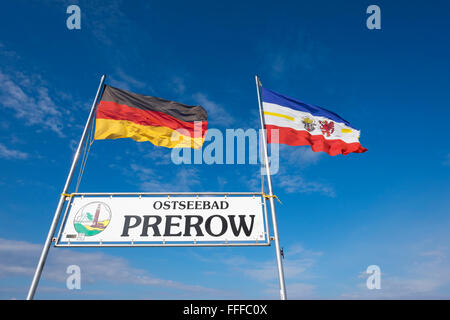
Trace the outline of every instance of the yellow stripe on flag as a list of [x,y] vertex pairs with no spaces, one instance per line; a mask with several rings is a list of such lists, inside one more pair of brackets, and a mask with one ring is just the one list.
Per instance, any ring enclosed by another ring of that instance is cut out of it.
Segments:
[[203,144],[205,138],[199,137],[192,137],[184,135],[177,131],[167,127],[161,126],[150,126],[140,125],[130,121],[124,120],[96,119],[95,140],[125,138],[130,138],[140,142],[144,141],[148,141],[157,146],[161,146],[171,148],[192,148],[199,149]]
[[341,128],[341,132],[344,133],[350,133],[353,131],[350,129],[343,128],[342,130]]
[[288,119],[289,120],[294,121],[294,117],[289,116],[273,112],[264,111],[263,114],[273,116],[284,118]]

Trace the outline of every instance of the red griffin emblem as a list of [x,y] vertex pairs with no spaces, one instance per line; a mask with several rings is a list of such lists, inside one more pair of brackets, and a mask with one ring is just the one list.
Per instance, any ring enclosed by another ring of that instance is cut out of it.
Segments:
[[325,121],[327,120],[321,121],[319,119],[320,126],[320,130],[321,128],[322,133],[328,137],[334,132],[334,122],[332,121]]

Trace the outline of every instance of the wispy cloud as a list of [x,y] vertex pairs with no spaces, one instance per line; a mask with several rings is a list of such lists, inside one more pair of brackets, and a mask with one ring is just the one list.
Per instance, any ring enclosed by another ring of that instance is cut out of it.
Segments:
[[[284,250],[285,254],[285,258],[283,261],[286,284],[290,298],[300,298],[313,297],[316,285],[308,282],[315,278],[313,269],[319,258],[324,254],[318,251],[306,250],[301,244],[295,243]],[[197,258],[202,262],[210,264],[219,263],[228,267],[230,274],[235,274],[244,275],[249,279],[251,279],[264,286],[262,290],[266,296],[273,298],[279,298],[278,273],[275,259],[262,261],[250,259],[244,256],[236,255],[227,256],[223,255],[203,256],[196,254]]]
[[[357,286],[353,291],[341,294],[341,297],[348,299],[440,299],[444,298],[448,299],[450,296],[442,292],[441,289],[450,286],[450,263],[448,259],[448,248],[435,248],[421,252],[416,252],[413,262],[408,264],[400,274],[388,274],[383,272],[384,267],[380,264],[381,272],[381,289],[368,290],[365,281],[359,282]],[[366,272],[362,270],[357,277],[360,279],[364,279],[368,277]]]
[[4,56],[8,58],[19,58],[18,54],[15,51],[8,49],[7,48],[4,44],[0,42],[0,55]]
[[172,149],[158,147],[154,147],[148,148],[149,147],[142,144],[138,144],[137,146],[139,151],[143,156],[144,158],[149,159],[152,161],[152,165],[168,165],[172,163],[171,159],[171,155]]
[[320,152],[316,152],[312,151],[311,147],[305,146],[296,147],[285,145],[279,145],[279,152],[282,159],[281,164],[285,163],[288,165],[292,165],[297,166],[303,168],[318,163],[321,158],[323,157],[324,153]]
[[282,173],[277,176],[277,187],[282,188],[285,192],[290,193],[304,193],[308,194],[313,193],[320,193],[327,196],[332,197],[336,196],[334,189],[330,186],[326,184],[315,181],[309,181],[307,180],[299,174],[291,173]]
[[[280,78],[285,76],[293,70],[301,70],[309,73],[312,70],[323,65],[326,60],[328,52],[327,48],[322,44],[318,42],[303,32],[299,31],[293,35],[291,31],[288,37],[276,37],[277,45],[275,46],[271,45],[269,46],[277,49],[271,50],[266,56],[266,65],[269,66],[269,72],[274,77]],[[269,45],[266,43],[262,45]]]
[[[285,259],[284,260],[284,270],[286,279],[292,281],[298,280],[311,277],[304,277],[306,271],[308,271],[316,264],[317,260],[323,253],[304,249],[300,244],[294,244],[284,250]],[[277,267],[274,260],[270,260],[254,264],[248,263],[244,271],[249,276],[263,282],[278,279]]]
[[180,77],[176,76],[173,76],[171,80],[171,85],[172,89],[175,93],[179,95],[183,95],[184,94],[186,89],[186,85],[184,79]]
[[[317,293],[316,292],[317,286],[315,285],[302,282],[287,283],[287,295],[289,300],[306,299],[313,299],[317,297]],[[275,285],[271,285],[263,291],[266,295],[274,298],[278,298],[280,294],[279,286]]]
[[[318,163],[322,157],[321,153],[314,152],[308,147],[292,147],[280,145],[279,153],[279,157],[272,155],[271,159],[273,167],[279,168],[277,173],[272,175],[272,180],[277,189],[281,189],[287,193],[303,193],[307,194],[318,193],[328,197],[336,197],[336,192],[332,185],[324,181],[318,181],[314,179],[305,178],[305,168]],[[258,190],[261,185],[260,170],[259,168],[252,171],[251,174],[245,173],[241,175],[240,179],[242,183],[252,190]]]
[[202,93],[197,93],[192,96],[196,102],[204,108],[205,108],[208,114],[208,123],[215,125],[225,126],[233,125],[234,121],[233,117],[229,114],[223,106],[217,103],[212,100],[206,95]]
[[15,117],[22,120],[27,125],[35,125],[54,132],[60,136],[64,136],[63,131],[62,113],[52,98],[50,99],[49,90],[42,79],[39,75],[27,75],[18,72],[13,75],[4,73],[0,69],[0,100],[1,106],[14,111]]
[[140,186],[141,190],[150,192],[155,190],[164,192],[165,191],[192,191],[195,187],[200,185],[200,181],[198,177],[197,170],[193,168],[189,168],[191,169],[186,169],[177,171],[173,177],[168,181],[160,176],[146,180],[141,181]]
[[137,93],[148,95],[153,92],[152,87],[145,82],[136,78],[125,72],[120,68],[115,71],[115,73],[110,77],[109,81],[111,85],[125,90],[132,91],[141,91]]
[[336,195],[334,188],[325,182],[320,182],[313,179],[305,178],[305,168],[318,163],[322,157],[323,154],[319,152],[313,152],[309,146],[305,147],[293,147],[282,145],[280,145],[279,156],[279,168],[278,172],[273,179],[277,183],[277,187],[281,188],[288,193],[304,193],[308,194],[315,193],[320,193],[329,197],[335,197]]
[[[124,174],[133,176],[138,178],[137,182],[135,182],[139,187],[141,191],[149,192],[157,190],[161,192],[168,191],[190,191],[201,184],[197,168],[177,168],[171,167],[170,171],[164,170],[156,171],[145,166],[133,163],[130,166],[129,170],[124,171]],[[169,172],[169,175],[164,174]]]
[[[98,252],[92,253],[79,252],[74,250],[51,250],[43,275],[45,279],[61,284],[61,288],[65,288],[65,284],[67,277],[66,270],[69,265],[78,265],[82,272],[82,283],[86,283],[95,284],[100,278],[102,283],[135,285],[141,287],[152,286],[172,289],[186,293],[193,293],[208,296],[212,294],[218,296],[225,293],[221,290],[206,287],[195,284],[190,284],[157,277],[144,270],[133,267],[126,259]],[[33,274],[41,246],[30,242],[4,239],[0,239],[0,278],[19,276],[24,276],[30,278]],[[25,292],[21,293],[25,296]]]
[[[124,13],[121,8],[123,1],[121,0],[112,0],[107,2],[91,1],[85,3],[83,7],[83,11],[88,13],[88,19],[84,19],[82,23],[86,23],[86,29],[90,30],[92,34],[102,45],[111,46],[113,45],[113,38],[119,34],[112,31],[118,28],[124,28],[129,29],[132,22]],[[125,34],[130,35],[126,31]]]
[[26,153],[21,151],[17,150],[10,149],[4,145],[5,144],[0,143],[0,158],[9,159],[24,159],[28,158],[29,154]]

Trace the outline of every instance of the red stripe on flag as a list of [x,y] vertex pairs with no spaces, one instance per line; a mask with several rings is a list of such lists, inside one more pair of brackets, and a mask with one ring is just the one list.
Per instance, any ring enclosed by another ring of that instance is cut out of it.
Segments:
[[[339,139],[327,140],[321,135],[312,135],[308,132],[303,130],[296,130],[291,128],[274,126],[275,125],[265,125],[267,132],[267,137],[268,143],[272,143],[272,130],[278,130],[279,139],[278,143],[293,146],[297,146],[310,145],[313,151],[318,152],[322,151],[327,153],[332,156],[341,154],[346,155],[350,153],[362,153],[369,150],[363,147],[359,142],[347,143]],[[275,136],[276,132],[273,133]]]
[[[180,120],[162,112],[156,111],[152,111],[140,109],[117,103],[108,101],[100,101],[97,111],[97,118],[100,119],[123,120],[131,121],[140,125],[149,126],[163,126],[175,130],[183,129],[188,131],[192,137],[194,134],[194,122],[188,122]],[[200,122],[201,124],[201,136],[204,136],[207,128],[207,121]],[[196,130],[200,131],[200,127]]]

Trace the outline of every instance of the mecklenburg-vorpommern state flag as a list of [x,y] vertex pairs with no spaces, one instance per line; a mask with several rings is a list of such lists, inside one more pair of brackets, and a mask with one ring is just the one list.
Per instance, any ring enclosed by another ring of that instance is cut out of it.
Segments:
[[343,119],[338,115],[323,108],[301,102],[291,98],[274,92],[263,87],[262,88],[263,111],[268,142],[271,143],[271,130],[278,129],[279,143],[293,146],[310,145],[314,152],[323,151],[333,156],[340,154],[346,155],[350,153],[362,153],[368,150],[359,143],[360,131],[350,126],[349,122]]
[[171,148],[201,148],[207,128],[207,111],[200,106],[190,106],[154,97],[137,94],[105,85],[103,93],[97,109],[94,140],[105,139],[131,138],[137,141],[149,141],[155,145]]

